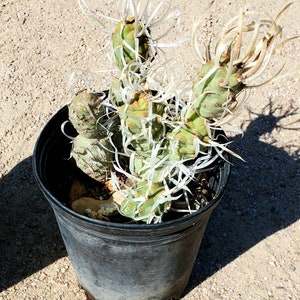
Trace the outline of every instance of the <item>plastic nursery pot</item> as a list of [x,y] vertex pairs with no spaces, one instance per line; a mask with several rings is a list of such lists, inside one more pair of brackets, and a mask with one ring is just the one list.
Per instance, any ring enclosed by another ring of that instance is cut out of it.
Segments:
[[76,213],[69,208],[67,202],[67,185],[71,181],[76,168],[69,159],[71,142],[61,131],[61,126],[68,118],[67,107],[64,107],[51,119],[41,132],[36,144],[33,157],[33,166],[36,179],[43,193],[53,208],[66,249],[81,286],[95,299],[104,300],[125,299],[136,300],[151,299],[162,300],[179,298],[187,284],[194,264],[207,223],[212,212],[219,202],[224,192],[230,172],[230,163],[222,162],[212,183],[215,197],[209,204],[196,212],[187,216],[157,224],[128,224],[109,222],[91,219]]

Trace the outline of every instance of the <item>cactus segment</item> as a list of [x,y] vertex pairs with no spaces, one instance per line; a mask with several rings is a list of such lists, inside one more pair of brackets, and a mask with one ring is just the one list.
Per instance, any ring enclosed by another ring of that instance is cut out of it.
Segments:
[[198,115],[195,109],[191,109],[187,115],[186,122],[187,123],[185,123],[188,129],[189,129],[202,140],[203,139],[208,135],[206,123],[206,120],[202,117]]
[[[148,42],[148,38],[144,32],[143,33],[143,28],[140,22],[136,21],[134,17],[130,17],[124,21],[122,20],[119,22],[115,31],[112,35],[112,40],[115,59],[116,63],[120,70],[123,70],[125,66],[133,62],[139,61],[143,62],[148,59],[150,54]],[[133,66],[133,70],[138,67]]]
[[162,215],[169,210],[170,206],[170,201],[165,201],[164,188],[163,183],[154,183],[151,185],[146,181],[140,181],[135,188],[135,194],[128,193],[130,194],[123,201],[120,208],[121,214],[134,220],[143,221],[149,223],[152,221],[157,222],[161,221]]
[[244,85],[239,80],[240,76],[238,68],[231,73],[227,86],[221,86],[227,76],[228,68],[225,63],[214,70],[214,63],[210,61],[203,65],[195,80],[193,88],[194,100],[194,106],[198,111],[200,116],[209,119],[217,118],[226,113],[226,110],[235,105],[237,95],[242,89]]
[[164,168],[166,165],[166,161],[170,161],[168,159],[169,152],[164,149],[160,149],[162,150],[154,157],[149,156],[146,152],[143,157],[142,155],[139,156],[135,156],[133,161],[134,165],[132,168],[132,174],[143,180],[148,181],[161,182],[166,176],[166,174],[164,174]]
[[121,131],[130,141],[131,146],[138,152],[146,152],[150,150],[152,145],[151,141],[156,141],[162,138],[164,131],[164,127],[161,121],[161,117],[164,112],[164,106],[159,103],[155,103],[151,102],[152,97],[151,92],[143,92],[141,93],[135,93],[134,97],[129,105],[125,104],[119,108],[119,113],[120,119],[124,122],[121,122]]
[[99,120],[105,113],[104,108],[102,104],[103,98],[102,94],[93,93],[89,93],[86,89],[76,94],[68,106],[69,119],[78,133],[90,138],[104,138],[103,134],[101,135],[103,129]]
[[168,147],[171,154],[170,160],[175,161],[185,160],[192,159],[196,158],[199,152],[205,150],[205,143],[207,143],[209,139],[208,137],[208,133],[205,119],[196,113],[195,109],[192,109],[188,114],[185,124],[177,129],[174,130],[168,134],[168,139],[169,143]]
[[111,167],[112,155],[109,150],[111,146],[107,139],[102,139],[100,140],[88,138],[80,134],[73,140],[73,145],[71,154],[75,160],[77,165],[81,170],[92,178],[98,181],[101,181],[107,178],[111,171]]

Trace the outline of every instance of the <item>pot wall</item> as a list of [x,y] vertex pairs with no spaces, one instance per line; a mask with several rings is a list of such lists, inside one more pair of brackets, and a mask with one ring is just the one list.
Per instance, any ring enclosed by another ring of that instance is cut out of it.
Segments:
[[85,226],[84,222],[80,222],[56,207],[54,210],[67,251],[80,283],[95,299],[104,300],[120,299],[141,300],[178,298],[187,284],[189,279],[208,219],[208,216],[194,225],[182,231],[170,233],[165,235],[156,235],[155,230],[152,236],[147,233],[141,237],[140,232],[132,231],[126,236],[120,235],[107,227],[106,234],[96,226]]

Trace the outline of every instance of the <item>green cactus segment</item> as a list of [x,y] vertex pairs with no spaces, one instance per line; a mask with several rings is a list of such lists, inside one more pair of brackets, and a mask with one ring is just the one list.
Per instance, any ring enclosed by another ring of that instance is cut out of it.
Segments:
[[104,108],[101,104],[103,99],[99,94],[86,92],[88,90],[83,90],[75,95],[72,100],[68,106],[69,119],[78,133],[90,138],[101,138],[101,129],[99,120],[105,113]]
[[119,22],[115,31],[112,35],[112,39],[114,54],[116,61],[116,63],[120,70],[123,70],[125,66],[140,59],[142,63],[149,58],[149,51],[148,38],[144,32],[143,34],[143,28],[140,23],[136,21],[134,17],[130,17],[124,22],[123,20]]
[[165,198],[164,187],[162,183],[154,183],[150,187],[148,181],[140,181],[135,188],[134,194],[129,194],[126,199],[124,199],[121,205],[120,210],[121,214],[137,221],[143,221],[149,223],[153,221],[154,223],[160,221],[163,214],[169,210],[170,206],[170,202],[164,200]]
[[240,81],[240,69],[232,70],[227,85],[223,87],[222,84],[227,76],[228,66],[226,65],[227,59],[224,58],[224,63],[219,67],[214,70],[215,64],[210,61],[203,65],[195,80],[193,88],[194,100],[194,106],[198,111],[200,116],[208,119],[219,118],[226,110],[234,105],[236,101],[236,95],[243,89],[244,85]]
[[169,152],[163,149],[160,150],[155,157],[151,157],[145,153],[144,156],[140,155],[141,156],[135,156],[133,170],[134,170],[133,175],[134,175],[144,180],[157,182],[161,182],[166,176],[164,169],[168,160],[164,160],[168,156]]
[[207,130],[206,121],[203,117],[199,116],[194,109],[189,112],[186,121],[184,125],[176,129],[176,128],[168,135],[168,139],[169,143],[168,147],[171,154],[169,160],[176,161],[193,159],[197,156],[199,151],[203,151],[205,148],[205,143],[208,142],[208,134]]
[[123,120],[123,125],[121,125],[121,129],[124,135],[131,141],[130,143],[133,148],[138,152],[142,152],[142,153],[150,151],[153,145],[153,141],[156,141],[162,138],[164,131],[164,127],[161,121],[161,117],[164,112],[164,106],[159,103],[154,103],[149,101],[152,97],[151,92],[144,92],[142,93],[136,93],[133,98],[129,105],[125,104],[119,108],[119,113],[120,119]]
[[75,160],[78,167],[85,173],[97,181],[101,181],[107,178],[111,171],[111,167],[112,155],[109,149],[111,146],[107,139],[91,139],[79,134],[73,141],[73,145],[71,155]]

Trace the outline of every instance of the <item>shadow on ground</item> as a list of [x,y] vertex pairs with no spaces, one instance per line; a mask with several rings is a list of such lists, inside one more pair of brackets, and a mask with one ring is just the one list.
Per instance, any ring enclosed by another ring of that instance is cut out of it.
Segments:
[[[270,235],[292,224],[300,218],[300,193],[299,189],[300,169],[299,151],[291,156],[283,149],[276,148],[271,141],[267,143],[261,141],[261,136],[270,133],[274,130],[278,133],[282,128],[277,123],[282,119],[296,112],[292,109],[278,117],[274,115],[275,110],[270,103],[261,115],[256,115],[245,130],[244,137],[236,137],[231,148],[245,159],[246,163],[233,158],[234,167],[225,195],[220,204],[212,215],[203,240],[186,293],[190,291],[196,286],[243,253]],[[293,123],[291,130],[299,130]],[[298,141],[294,141],[296,146]]]
[[61,257],[66,255],[64,248],[52,210],[39,190],[34,178],[32,168],[32,158],[30,157],[14,167],[7,176],[1,179],[0,184],[0,279],[0,292],[15,284],[35,272],[36,272]]
[[[274,130],[281,130],[277,122],[289,114],[276,117],[271,106],[269,112],[257,116],[246,129],[244,137],[236,137],[233,149],[248,161],[245,163],[235,159],[232,174],[227,191],[221,203],[213,214],[207,229],[186,293],[253,246],[271,234],[294,223],[300,216],[299,192],[297,188],[299,184],[299,157],[289,155],[285,150],[277,148],[270,143],[260,141],[261,136]],[[5,289],[55,261],[66,254],[56,223],[52,210],[38,188],[33,175],[30,157],[13,168],[9,174],[0,181],[0,245],[0,292]]]

